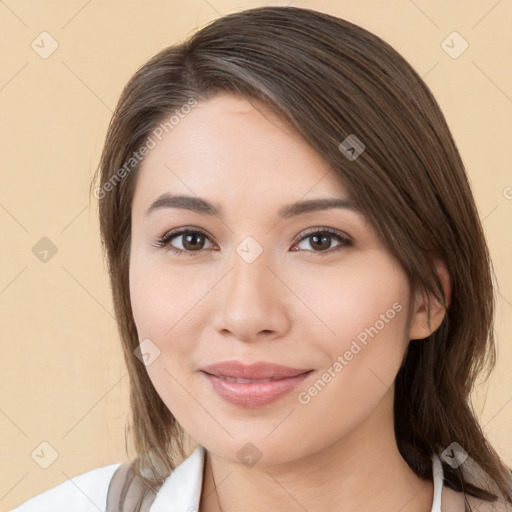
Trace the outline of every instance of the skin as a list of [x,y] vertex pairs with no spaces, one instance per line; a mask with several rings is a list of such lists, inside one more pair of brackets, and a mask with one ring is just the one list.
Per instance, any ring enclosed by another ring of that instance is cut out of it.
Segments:
[[[348,196],[335,172],[291,127],[261,104],[222,92],[196,107],[144,158],[132,203],[132,231],[130,269],[131,303],[140,341],[149,338],[161,354],[146,368],[156,390],[189,435],[208,449],[199,511],[339,511],[424,512],[432,509],[433,483],[418,478],[399,454],[394,435],[393,414],[394,381],[410,340],[425,338],[440,325],[445,312],[438,303],[412,296],[404,271],[361,213],[338,207],[279,220],[277,211],[283,206],[304,199]],[[293,367],[317,370],[294,391],[271,405],[249,410],[228,404],[213,391],[199,370],[207,364],[235,358],[247,363],[262,360]],[[397,302],[402,308],[326,386],[306,404],[298,402],[298,393],[309,389],[365,328],[372,326]],[[151,203],[163,192],[198,196],[216,204],[223,209],[223,219],[177,208],[161,208],[145,215]],[[208,236],[195,252],[180,235],[169,243],[189,254],[177,255],[153,243],[173,228],[201,229]],[[264,250],[251,264],[237,254],[236,247],[250,235]],[[312,228],[338,230],[353,242],[348,246],[334,236],[327,239],[325,250],[314,245]],[[262,454],[255,466],[244,465],[236,454],[250,441]],[[447,294],[450,286],[444,265],[438,267]],[[430,303],[430,328],[426,320]]]

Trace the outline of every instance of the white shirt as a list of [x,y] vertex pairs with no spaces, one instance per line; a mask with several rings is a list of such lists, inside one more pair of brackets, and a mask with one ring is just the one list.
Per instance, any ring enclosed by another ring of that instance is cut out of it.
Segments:
[[[56,486],[30,499],[11,512],[105,512],[107,494],[110,481],[120,463],[118,463],[91,470]],[[199,444],[195,451],[177,467],[163,483],[150,509],[151,512],[198,512],[201,493],[205,448]],[[434,492],[431,512],[441,512],[441,494],[443,490],[443,470],[439,457],[435,453],[432,459]]]

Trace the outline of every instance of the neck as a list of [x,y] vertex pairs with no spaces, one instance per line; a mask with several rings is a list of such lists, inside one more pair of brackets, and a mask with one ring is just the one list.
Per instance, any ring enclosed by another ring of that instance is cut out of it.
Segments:
[[388,393],[371,415],[335,442],[303,458],[276,465],[248,467],[227,461],[207,451],[199,512],[231,512],[249,509],[253,512],[267,512],[271,510],[286,510],[292,512],[318,512],[328,510],[335,512],[368,512],[378,510],[382,512],[430,512],[433,498],[433,483],[419,478],[410,468],[399,453],[394,433],[392,410],[393,393]]

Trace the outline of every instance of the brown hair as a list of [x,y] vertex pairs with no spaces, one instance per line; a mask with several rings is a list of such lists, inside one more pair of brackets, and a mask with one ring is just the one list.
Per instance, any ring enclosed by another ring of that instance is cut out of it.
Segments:
[[[139,69],[124,88],[111,120],[99,166],[99,213],[102,242],[106,251],[116,316],[131,384],[131,420],[129,428],[137,456],[132,466],[148,485],[159,486],[184,456],[184,432],[153,387],[144,365],[133,354],[139,343],[131,308],[128,279],[132,200],[140,161],[133,157],[158,126],[173,113],[183,113],[190,100],[204,101],[221,90],[260,100],[293,124],[305,140],[327,160],[407,274],[412,292],[420,291],[438,299],[448,308],[441,326],[426,339],[411,342],[395,381],[394,415],[396,439],[401,455],[420,478],[432,479],[432,453],[441,454],[453,441],[461,445],[486,476],[487,482],[472,482],[465,463],[456,468],[443,462],[446,486],[490,502],[501,494],[512,504],[511,473],[486,439],[472,406],[470,393],[479,374],[487,367],[487,379],[495,364],[493,271],[479,217],[461,158],[440,108],[426,84],[401,55],[380,38],[350,22],[312,10],[288,7],[263,7],[224,16],[204,27],[183,43],[162,50]],[[365,151],[352,160],[338,146],[351,133],[364,143]],[[451,280],[451,300],[448,307],[434,262],[444,260]]]

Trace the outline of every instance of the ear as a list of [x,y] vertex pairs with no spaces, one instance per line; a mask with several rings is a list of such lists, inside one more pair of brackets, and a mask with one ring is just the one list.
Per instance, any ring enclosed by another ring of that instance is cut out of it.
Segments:
[[[410,328],[409,339],[411,340],[427,338],[430,335],[440,326],[446,313],[445,307],[432,295],[426,298],[424,294],[418,294],[414,299],[413,309],[410,324]],[[449,274],[443,261],[436,259],[436,268],[443,287],[447,305],[449,305],[451,300],[451,290]],[[429,312],[430,314],[430,322],[429,319]]]

